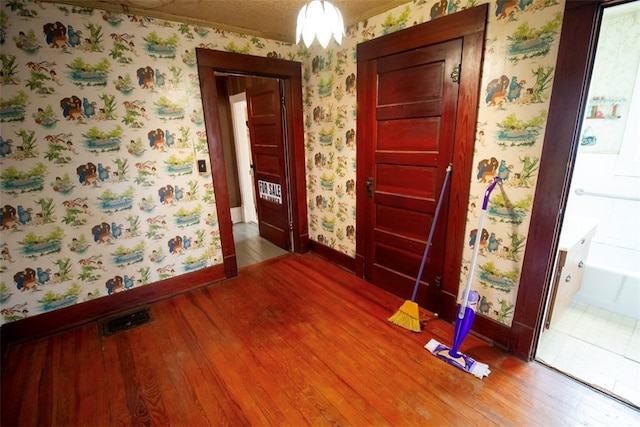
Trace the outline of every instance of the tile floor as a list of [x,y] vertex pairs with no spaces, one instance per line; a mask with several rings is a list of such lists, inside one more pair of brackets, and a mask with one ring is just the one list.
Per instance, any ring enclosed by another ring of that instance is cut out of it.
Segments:
[[543,363],[630,403],[640,408],[640,320],[620,315],[601,308],[573,301],[550,329],[544,331],[539,342],[536,359]]

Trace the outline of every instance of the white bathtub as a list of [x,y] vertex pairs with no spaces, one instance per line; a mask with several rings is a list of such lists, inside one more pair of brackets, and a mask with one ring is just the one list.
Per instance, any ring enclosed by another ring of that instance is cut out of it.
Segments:
[[604,308],[612,312],[640,320],[640,252],[628,249],[592,242],[587,260],[580,290],[575,297],[575,301]]

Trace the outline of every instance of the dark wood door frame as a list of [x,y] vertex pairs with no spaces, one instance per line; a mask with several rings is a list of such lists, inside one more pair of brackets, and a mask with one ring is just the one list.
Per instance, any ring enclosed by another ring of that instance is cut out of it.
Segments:
[[[476,70],[481,69],[484,47],[484,33],[486,24],[488,5],[484,4],[479,6],[384,36],[359,45],[358,50],[358,76],[372,73],[367,69],[372,59],[458,38],[463,39],[462,64],[458,97],[453,164],[450,187],[449,214],[446,219],[447,239],[445,250],[447,254],[444,261],[442,281],[444,285],[440,297],[440,316],[448,321],[454,318],[461,264],[470,187],[470,177],[472,168],[478,105],[480,88],[480,74]],[[357,167],[357,212],[362,213],[367,212],[366,187],[367,171],[362,167]],[[356,233],[356,274],[363,278],[366,247],[366,237]],[[375,114],[375,111],[358,111],[357,137],[360,141],[370,139],[369,130],[365,125],[368,121],[362,118],[367,114]],[[357,165],[371,164],[371,159],[366,159],[373,154],[365,151],[365,144],[357,143]],[[356,219],[356,230],[366,230],[367,215],[359,214]],[[368,97],[376,95],[358,91],[358,105],[369,105]]]
[[221,72],[252,76],[276,78],[283,80],[285,102],[285,131],[287,142],[290,200],[292,215],[293,238],[294,252],[303,253],[308,251],[309,243],[306,201],[303,116],[302,95],[302,63],[274,58],[261,57],[200,48],[196,48],[199,78],[213,183],[214,187],[224,266],[226,277],[235,277],[238,273],[230,210],[228,185],[225,172],[221,132],[218,115],[216,86],[214,72]]
[[559,237],[578,145],[579,134],[587,95],[603,7],[601,2],[568,0],[566,4],[546,129],[526,249],[514,315],[514,321],[510,332],[511,338],[507,346],[513,353],[527,360],[533,359],[542,327]]

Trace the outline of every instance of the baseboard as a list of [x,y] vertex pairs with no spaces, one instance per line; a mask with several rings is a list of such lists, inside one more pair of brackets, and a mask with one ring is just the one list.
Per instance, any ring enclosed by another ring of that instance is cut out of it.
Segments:
[[355,274],[356,270],[356,259],[349,256],[330,247],[309,239],[309,250],[324,258],[333,263],[342,267],[350,272]]
[[225,278],[224,266],[220,264],[143,286],[60,309],[4,324],[0,328],[1,354],[3,360],[9,345],[25,342],[44,337],[89,323],[103,317],[168,298],[212,283]]

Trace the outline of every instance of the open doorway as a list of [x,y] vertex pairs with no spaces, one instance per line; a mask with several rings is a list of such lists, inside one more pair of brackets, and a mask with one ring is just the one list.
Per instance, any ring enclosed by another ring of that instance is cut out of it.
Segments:
[[582,121],[570,185],[544,323],[538,344],[536,359],[577,379],[636,406],[640,406],[640,225],[637,220],[640,213],[640,142],[637,137],[640,132],[640,124],[633,117],[640,117],[640,49],[636,42],[640,36],[640,3],[634,2],[604,8],[585,109]]
[[239,206],[231,207],[231,215],[233,226],[233,234],[236,251],[238,269],[253,264],[287,253],[287,251],[277,246],[268,240],[260,236],[258,215],[254,182],[253,161],[248,123],[246,92],[229,95],[229,101],[236,158],[235,164],[237,171],[239,194],[240,192]]
[[282,131],[288,143],[286,148],[289,200],[287,206],[290,211],[288,228],[291,232],[291,250],[300,253],[307,252],[309,246],[306,201],[303,115],[302,100],[302,68],[300,63],[291,61],[197,48],[196,53],[201,93],[213,183],[216,200],[216,209],[225,273],[226,277],[234,277],[239,273],[231,212],[229,177],[225,158],[234,150],[225,146],[220,117],[221,103],[228,105],[228,95],[221,102],[215,73],[228,74],[249,77],[254,76],[279,80],[284,101],[282,109],[283,123]]

